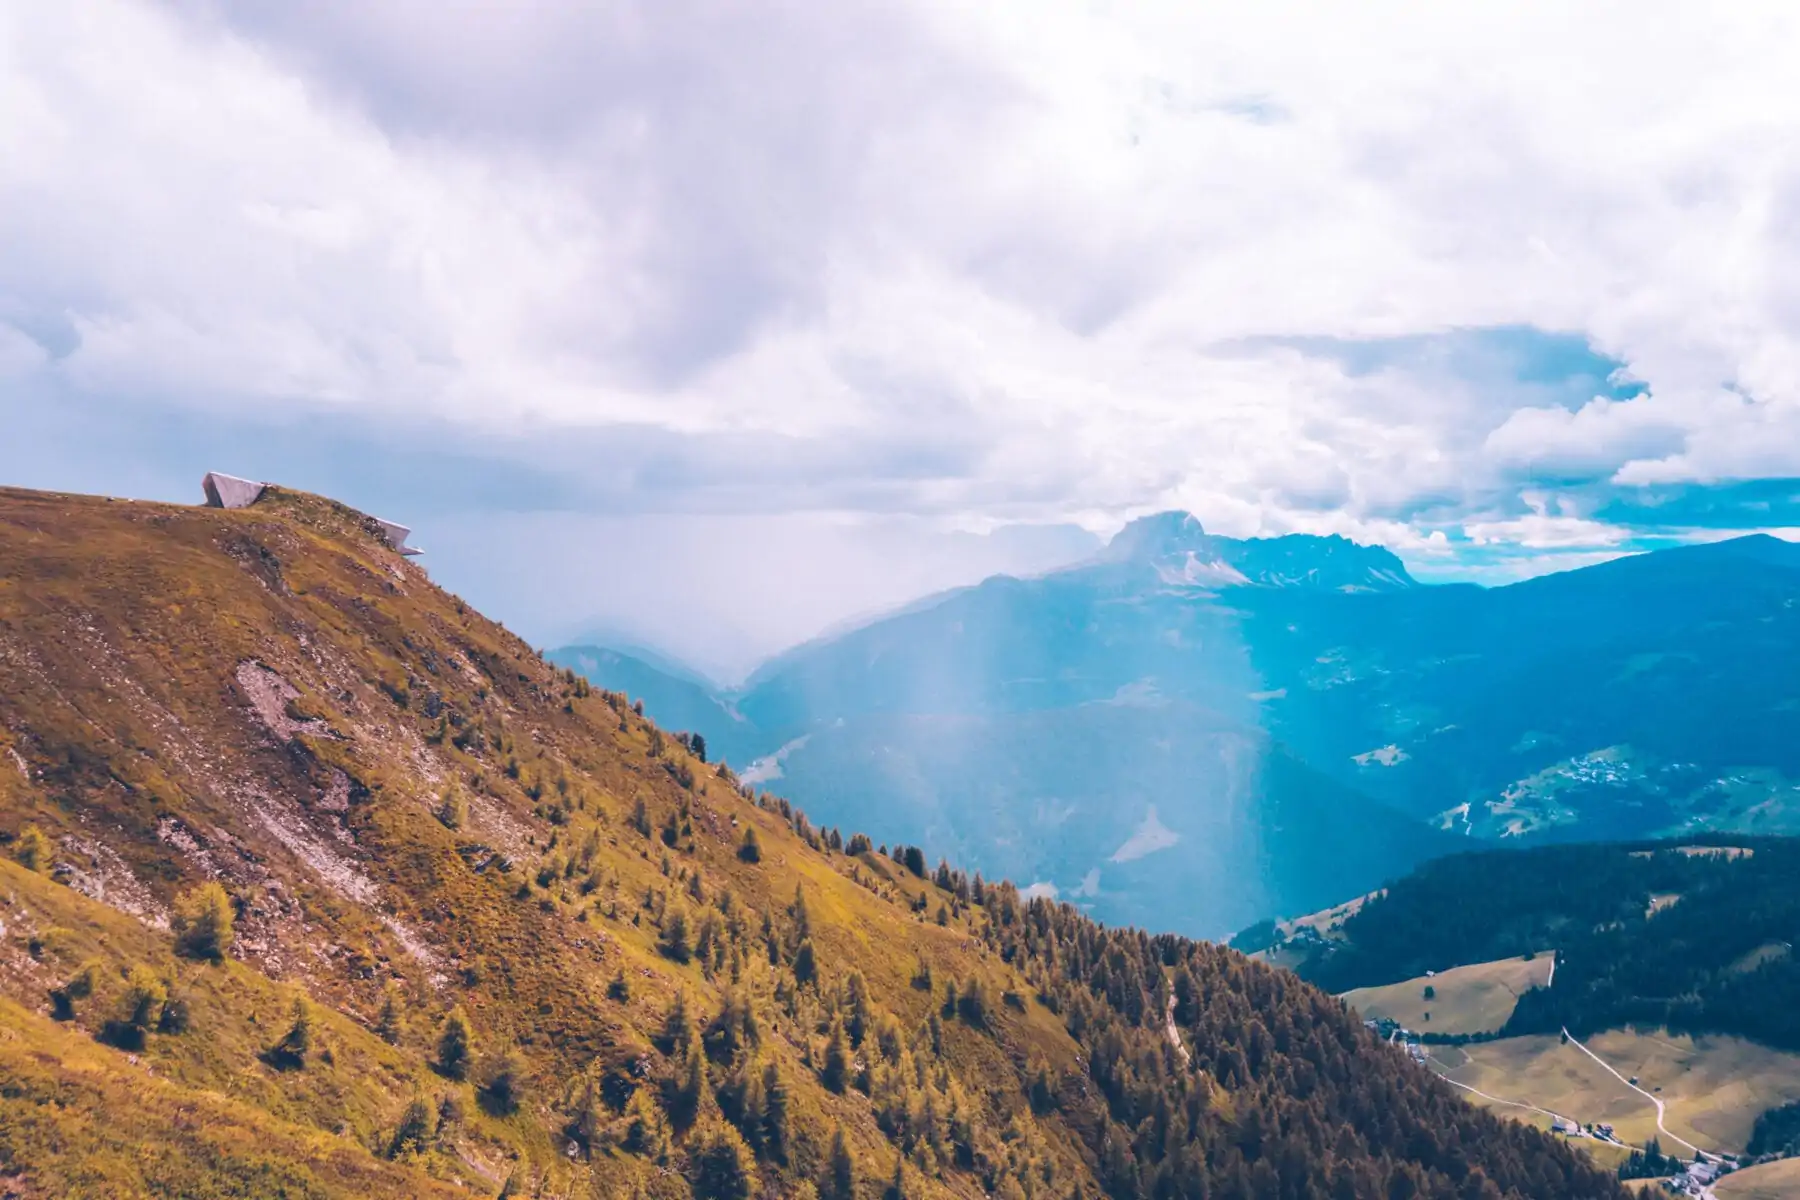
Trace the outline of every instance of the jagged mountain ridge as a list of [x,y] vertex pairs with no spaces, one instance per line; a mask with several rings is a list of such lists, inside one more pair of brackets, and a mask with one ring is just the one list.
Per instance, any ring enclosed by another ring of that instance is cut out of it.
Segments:
[[1417,586],[1399,558],[1383,547],[1362,545],[1341,536],[1291,535],[1243,539],[1208,534],[1198,519],[1186,512],[1172,511],[1136,519],[1125,526],[1097,558],[1104,562],[1151,566],[1166,584],[1205,587],[1235,587],[1246,586],[1320,588],[1347,591],[1381,591]]
[[278,489],[238,513],[0,490],[0,1112],[0,1187],[19,1195],[381,1196],[530,1194],[564,1196],[877,1196],[891,1178],[906,1196],[1278,1195],[1335,1186],[1341,1194],[1506,1197],[1615,1196],[1614,1185],[1550,1140],[1474,1112],[1364,1033],[1334,1000],[1218,947],[1099,929],[1070,910],[848,843],[771,798],[754,801],[612,694],[592,690],[439,589],[342,505]]
[[[1386,551],[1328,538],[1214,539],[1183,513],[1136,521],[1094,562],[1032,579],[995,578],[778,657],[722,699],[735,719],[700,729],[731,762],[764,761],[758,770],[834,820],[859,820],[858,802],[897,816],[907,836],[954,848],[972,865],[1052,883],[1100,915],[1217,936],[1261,916],[1312,911],[1451,847],[1411,827],[1424,824],[1457,840],[1619,838],[1706,828],[1800,831],[1800,691],[1780,665],[1800,658],[1800,547],[1762,536],[1651,553],[1503,587],[1415,584]],[[1372,832],[1367,843],[1350,837],[1339,867],[1283,873],[1282,861],[1312,854],[1305,811],[1349,814]],[[1126,871],[1110,860],[1152,817],[1176,837]],[[1220,782],[1247,774],[1304,783],[1289,796],[1234,793]],[[930,739],[948,721],[969,753],[953,764]],[[653,713],[665,705],[662,685],[642,674],[634,681]],[[1277,831],[1258,824],[1263,801],[1297,816]],[[1065,754],[1088,764],[1074,775],[1045,767]],[[1223,860],[1183,858],[1210,838]],[[841,783],[848,772],[880,784],[851,793]],[[1301,770],[1262,771],[1291,759]]]

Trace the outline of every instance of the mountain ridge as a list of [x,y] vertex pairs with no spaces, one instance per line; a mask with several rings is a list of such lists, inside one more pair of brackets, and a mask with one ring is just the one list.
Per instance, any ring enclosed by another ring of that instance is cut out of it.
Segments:
[[1245,1200],[1289,1187],[1480,1200],[1619,1195],[1612,1184],[1555,1142],[1473,1111],[1367,1034],[1328,996],[1216,946],[1094,925],[1070,909],[926,860],[915,846],[881,852],[706,764],[616,694],[553,667],[369,534],[361,514],[320,498],[279,489],[237,512],[0,490],[0,1055],[0,1187],[27,1195],[294,1195],[821,1196],[873,1200],[889,1182],[907,1197],[1222,1196]]
[[[1268,545],[1304,553],[1351,543],[1299,538],[1235,541],[1276,564],[1260,584],[1240,570],[1226,581],[1185,570],[1214,539],[1187,514],[1163,514],[1126,527],[1111,554],[1032,579],[1002,578],[925,599],[897,615],[789,650],[725,698],[741,721],[702,733],[734,763],[779,761],[784,786],[834,819],[855,819],[854,794],[908,822],[907,837],[956,846],[973,865],[1039,879],[1070,895],[1098,868],[1102,893],[1081,900],[1112,920],[1188,921],[1186,931],[1213,936],[1250,918],[1241,905],[1253,893],[1290,912],[1300,896],[1259,893],[1259,842],[1248,832],[1219,875],[1186,901],[1143,881],[1106,893],[1107,857],[1146,812],[1119,784],[1147,762],[1167,761],[1164,776],[1143,782],[1163,824],[1180,836],[1157,853],[1179,857],[1237,809],[1211,781],[1230,777],[1232,757],[1293,758],[1319,777],[1304,792],[1380,822],[1387,811],[1458,838],[1530,840],[1606,839],[1705,828],[1800,832],[1800,695],[1775,666],[1800,654],[1800,547],[1762,535],[1657,551],[1500,587],[1414,582],[1344,591],[1342,571],[1296,587]],[[922,732],[935,717],[989,725],[952,765]],[[1381,874],[1328,868],[1319,888],[1350,895],[1380,885]],[[1056,776],[1041,767],[1062,754],[1066,741],[1100,766]],[[1055,814],[1111,812],[1114,818],[1076,839]],[[1365,546],[1348,559],[1357,578],[1384,568]],[[846,776],[884,781],[876,793],[847,791]],[[639,691],[653,713],[665,702],[653,679]],[[1205,742],[1219,752],[1205,763],[1178,747]],[[1015,848],[1042,848],[1028,863]]]

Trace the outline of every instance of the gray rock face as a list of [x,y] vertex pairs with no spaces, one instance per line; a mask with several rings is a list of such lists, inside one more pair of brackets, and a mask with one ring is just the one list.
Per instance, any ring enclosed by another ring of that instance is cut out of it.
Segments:
[[215,472],[206,474],[202,482],[207,506],[218,508],[235,509],[244,508],[254,504],[261,496],[268,485],[261,483]]

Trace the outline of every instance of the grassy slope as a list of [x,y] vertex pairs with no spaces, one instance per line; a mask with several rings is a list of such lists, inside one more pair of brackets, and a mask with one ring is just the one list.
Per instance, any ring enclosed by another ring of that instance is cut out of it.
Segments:
[[1765,1164],[1728,1175],[1716,1183],[1713,1189],[1719,1200],[1789,1200],[1800,1195],[1800,1159],[1789,1159]]
[[[302,1195],[431,1194],[427,1176],[489,1187],[512,1171],[558,1190],[663,1191],[662,1172],[631,1157],[571,1163],[559,1134],[571,1089],[645,1056],[678,990],[704,1015],[719,1008],[724,983],[658,956],[639,899],[698,870],[710,896],[728,888],[749,915],[780,910],[804,887],[820,960],[834,976],[853,962],[866,975],[875,1004],[910,1030],[924,1021],[934,999],[908,985],[916,965],[1030,995],[1024,979],[975,945],[963,920],[942,928],[910,912],[909,897],[930,888],[877,862],[819,853],[676,747],[639,718],[569,684],[513,636],[466,609],[369,536],[354,512],[288,492],[241,513],[0,491],[0,831],[34,820],[55,840],[60,885],[15,870],[0,972],[0,1046],[27,1082],[0,1091],[0,1171],[52,1195],[104,1195],[173,1190],[157,1180],[206,1178],[219,1195],[273,1194],[250,1168],[233,1191],[231,1155],[250,1153]],[[1034,1005],[1000,1014],[992,1037],[949,1023],[947,1056],[991,1124],[1032,1129],[1067,1180],[1088,1177],[1078,1143],[1024,1107],[1018,1069],[1030,1058],[1069,1071],[1077,1051],[1058,1021]],[[891,1172],[894,1155],[860,1095],[836,1096],[815,1084],[805,1030],[783,1027],[766,1048],[792,1086],[798,1174],[811,1172],[837,1124],[869,1175]],[[436,1078],[422,1064],[451,1004],[468,1008],[480,1050],[516,1048],[529,1078],[527,1107],[505,1119],[483,1116],[467,1087]],[[138,1063],[92,1040],[136,963],[172,976],[194,1012],[190,1033],[153,1039]],[[238,963],[212,968],[173,959],[161,923],[178,889],[220,877],[242,903]],[[451,1146],[395,1167],[372,1158],[416,1089],[429,1100],[460,1092],[470,1118]],[[279,1073],[259,1062],[298,990],[318,1000],[335,1063]],[[515,895],[555,834],[562,850],[597,837],[603,886],[589,898],[565,880]],[[257,716],[239,668],[261,663],[298,692],[278,718],[307,730],[284,739]],[[44,1021],[46,989],[95,958],[105,984],[67,1027]],[[663,846],[628,825],[639,799],[657,823],[685,806],[693,832],[665,878]],[[409,1030],[396,1049],[369,1032],[388,992],[399,996]],[[917,1185],[927,1194],[978,1194],[973,1175],[952,1170]],[[432,816],[447,792],[468,797],[469,824],[453,832]],[[442,740],[428,703],[480,734],[463,748]],[[766,854],[754,867],[734,854],[744,823],[757,826]],[[154,1128],[159,1166],[123,1149]],[[620,971],[634,984],[628,1004],[607,999],[605,984]],[[743,987],[766,994],[770,983],[751,960]],[[475,871],[497,849],[519,865]]]
[[[1588,1046],[1627,1077],[1637,1075],[1640,1086],[1664,1099],[1668,1129],[1701,1147],[1718,1151],[1742,1151],[1757,1115],[1769,1107],[1800,1097],[1800,1056],[1773,1051],[1742,1039],[1721,1037],[1691,1038],[1613,1031],[1588,1039]],[[1502,1099],[1534,1104],[1586,1123],[1610,1122],[1623,1140],[1640,1145],[1656,1134],[1654,1107],[1573,1047],[1549,1036],[1512,1038],[1464,1047],[1433,1047],[1432,1054],[1455,1080]]]
[[[1518,957],[1460,967],[1390,985],[1358,989],[1342,994],[1342,998],[1366,1016],[1393,1019],[1407,1029],[1448,1034],[1468,1034],[1500,1030],[1513,1011],[1519,994],[1546,981],[1552,960],[1550,954],[1541,954],[1530,960]],[[1423,998],[1427,985],[1435,990],[1432,1000]]]

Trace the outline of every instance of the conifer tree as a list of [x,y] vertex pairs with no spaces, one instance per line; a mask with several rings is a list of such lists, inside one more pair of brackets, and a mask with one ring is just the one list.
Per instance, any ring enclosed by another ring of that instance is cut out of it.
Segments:
[[676,1125],[682,1127],[690,1125],[698,1116],[707,1093],[706,1061],[701,1041],[696,1033],[690,1032],[675,1074],[665,1087],[665,1109]]
[[821,1192],[822,1200],[855,1200],[856,1184],[856,1166],[841,1125],[835,1128],[827,1165],[827,1172]]
[[176,901],[173,928],[177,953],[193,958],[219,963],[228,954],[234,938],[234,919],[230,900],[222,886],[215,881],[208,881],[185,893]]
[[685,964],[691,960],[693,952],[688,914],[684,906],[676,904],[665,912],[658,948],[665,956],[678,963]]
[[604,1134],[604,1118],[600,1097],[592,1079],[588,1079],[585,1084],[564,1132],[580,1148],[584,1159],[591,1159]]
[[383,1003],[375,1025],[376,1034],[390,1044],[398,1044],[404,1035],[404,1020],[394,988],[390,985],[384,992]]
[[760,1150],[775,1162],[785,1164],[788,1160],[791,1135],[789,1120],[790,1098],[786,1082],[776,1064],[772,1061],[765,1066],[763,1073],[763,1090],[766,1106],[766,1116],[764,1122],[764,1138]]
[[743,862],[755,864],[760,862],[762,857],[762,851],[756,831],[753,826],[747,826],[737,855]]
[[410,1153],[422,1153],[427,1147],[433,1130],[431,1110],[422,1097],[415,1096],[404,1111],[387,1148],[387,1157],[391,1159]]
[[813,982],[817,977],[817,966],[812,943],[809,938],[800,942],[793,964],[793,973],[797,983],[806,984]]
[[439,1038],[434,1066],[443,1075],[455,1081],[467,1078],[473,1052],[473,1035],[466,1015],[458,1005],[447,1016]]
[[662,1047],[666,1053],[673,1054],[684,1048],[692,1034],[694,1026],[689,1012],[686,991],[678,991],[674,1002],[664,1020],[662,1032]]
[[660,1164],[667,1162],[671,1147],[667,1119],[648,1087],[636,1089],[627,1105],[622,1121],[621,1146],[629,1152],[640,1155]]
[[304,1067],[313,1045],[314,1037],[313,1029],[314,1018],[310,1001],[303,995],[297,995],[292,1004],[290,1026],[279,1041],[268,1052],[268,1057],[271,1062],[285,1069],[298,1069]]
[[851,1066],[849,1048],[842,1020],[834,1017],[825,1049],[821,1080],[827,1088],[839,1094],[845,1090]]
[[895,1168],[891,1179],[883,1194],[883,1200],[910,1200],[911,1194],[906,1183],[906,1156],[902,1154],[896,1157]]
[[715,1120],[708,1122],[688,1140],[689,1178],[696,1200],[749,1200],[757,1191],[759,1184],[751,1153],[737,1130],[726,1124]]

